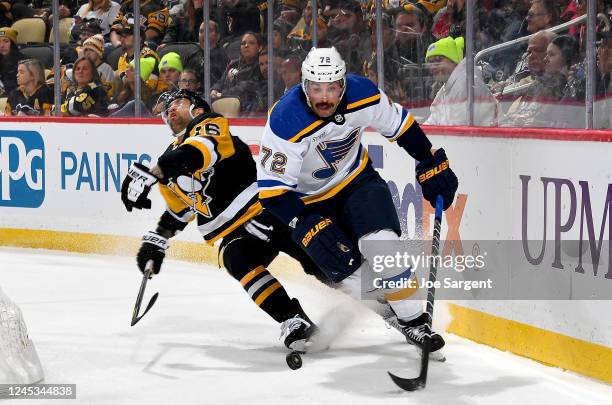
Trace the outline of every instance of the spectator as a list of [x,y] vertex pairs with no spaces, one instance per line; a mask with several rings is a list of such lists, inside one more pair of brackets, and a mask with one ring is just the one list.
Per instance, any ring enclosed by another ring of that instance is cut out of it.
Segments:
[[261,36],[253,32],[247,32],[242,37],[239,58],[230,62],[222,78],[212,86],[211,93],[211,98],[215,100],[222,97],[240,97],[242,111],[249,111],[250,105],[254,103],[256,98],[255,89],[255,84],[264,79],[261,75],[259,67],[259,54],[263,48],[264,44]]
[[[300,27],[300,23],[288,34],[288,44],[291,54],[299,55],[303,59],[311,48],[312,47],[311,32],[310,24],[312,20],[312,15],[305,12],[310,10],[309,3],[304,10],[304,24]],[[323,17],[319,16],[317,19],[317,45],[320,47],[331,47],[332,45],[328,39],[328,32],[327,23]]]
[[533,36],[529,40],[526,54],[516,67],[512,76],[505,81],[495,84],[492,88],[492,92],[499,96],[506,94],[520,95],[525,94],[528,89],[535,84],[537,78],[544,75],[546,50],[549,44],[557,35],[548,31],[540,31]]
[[289,55],[290,51],[287,41],[287,37],[292,29],[292,25],[288,22],[284,20],[280,19],[276,19],[273,24],[273,32],[272,45],[274,52],[274,56],[279,56],[284,58]]
[[528,34],[532,34],[544,29],[550,28],[558,24],[559,18],[559,10],[556,0],[532,0],[531,6],[526,16],[527,26],[526,30]]
[[110,98],[113,93],[113,85],[115,77],[115,74],[111,66],[107,63],[103,61],[104,45],[104,38],[99,34],[91,37],[84,41],[82,48],[82,56],[83,56],[91,60],[95,65],[100,77],[102,85],[104,86]]
[[361,74],[363,61],[370,55],[371,51],[368,46],[370,43],[370,36],[364,22],[360,3],[354,0],[342,0],[329,12],[333,17],[330,22],[328,33],[329,40],[342,56],[346,64],[347,73],[352,73]]
[[454,38],[466,35],[465,34],[465,0],[448,0],[446,6],[438,11],[434,18],[432,30],[432,34],[434,38],[438,39],[450,36]]
[[18,49],[16,42],[18,33],[15,29],[4,27],[0,29],[0,80],[5,93],[9,94],[17,88],[17,78],[16,80],[18,62],[26,58]]
[[[214,21],[208,21],[210,52],[210,73],[211,83],[215,83],[220,80],[229,63],[229,59],[225,50],[220,44],[220,34],[218,28],[218,24]],[[205,23],[200,24],[198,39],[201,48],[204,49],[205,31],[204,33]],[[204,71],[204,58],[202,57],[198,67],[202,73]]]
[[[135,117],[135,84],[136,76],[134,66],[135,62],[132,60],[122,76],[122,80],[123,86],[121,90],[113,101],[113,105],[108,108],[112,111],[111,117]],[[155,60],[152,58],[140,58],[141,101],[141,116],[150,116],[155,104],[156,98],[151,89],[146,84],[155,67]]]
[[110,28],[113,22],[116,19],[120,9],[120,5],[114,1],[108,0],[89,0],[88,2],[80,7],[75,17],[75,24],[78,24],[80,19],[85,19],[89,20],[92,19],[99,20],[99,24],[103,35],[108,35],[110,32]]
[[220,0],[221,6],[221,11],[224,17],[223,19],[226,23],[221,32],[223,36],[236,38],[240,37],[247,32],[261,32],[262,28],[260,20],[260,14],[258,6],[256,2],[252,0]]
[[570,71],[570,67],[576,62],[578,55],[578,45],[575,39],[567,35],[562,35],[554,38],[548,45],[544,62],[544,74],[536,79],[535,84],[529,90],[526,96],[517,99],[509,109],[504,119],[499,122],[501,126],[550,127],[557,128],[574,127],[584,125],[584,107],[575,108],[571,105],[572,97],[567,96],[568,90],[566,86]]
[[[161,0],[140,1],[140,13],[143,23],[146,27],[144,34],[145,40],[153,42],[157,44],[161,43],[164,37],[170,21],[170,17],[168,9]],[[134,14],[132,0],[124,0],[121,5],[120,14],[125,16]]]
[[[392,20],[389,14],[383,12],[382,16],[383,28],[382,38],[384,61],[384,88],[385,92],[392,100],[399,101],[401,100],[400,94],[401,90],[397,75],[402,62],[401,56],[398,49],[399,46],[396,39],[396,33],[392,28]],[[372,52],[369,58],[363,65],[363,74],[369,77],[375,77],[374,83],[378,84],[377,69],[376,44],[376,20],[374,15],[370,21],[370,32]]]
[[395,39],[399,55],[403,58],[407,59],[407,63],[423,63],[425,52],[432,40],[428,23],[428,15],[421,9],[411,4],[409,4],[395,16]]
[[594,109],[595,114],[594,121],[595,128],[604,128],[608,129],[612,128],[612,32],[609,31],[600,33],[600,40],[597,47],[597,67],[598,73],[596,83],[596,90],[597,100]]
[[[126,71],[130,63],[134,58],[134,37],[133,33],[134,21],[133,15],[128,14],[119,21],[116,21],[112,28],[121,36],[121,46],[125,53],[121,55],[118,61],[118,67],[116,74],[120,75]],[[149,76],[146,82],[147,86],[153,91],[157,88],[158,78],[158,68],[159,56],[152,49],[145,45],[144,40],[145,42],[144,34],[147,28],[145,24],[139,24],[141,36],[141,49],[140,58],[153,58],[156,62],[153,72]]]
[[93,62],[89,58],[81,57],[75,63],[73,69],[74,85],[67,93],[61,106],[61,112],[63,116],[105,116],[108,111],[108,96],[105,89],[101,84],[99,75]]
[[281,77],[285,86],[283,94],[296,85],[301,84],[301,66],[302,62],[300,58],[296,56],[290,56],[282,62],[281,67]]
[[[454,38],[448,37],[437,41],[429,46],[426,55],[427,63],[431,64],[431,70],[435,80],[443,84],[437,93],[431,107],[430,115],[424,124],[433,125],[467,125],[467,88],[465,80],[466,74],[466,61],[463,54],[464,50],[464,41],[463,37]],[[480,76],[480,72],[477,69],[474,73],[474,125],[481,126],[492,126],[497,124],[497,103]]]
[[597,45],[597,65],[598,73],[596,94],[599,96],[603,96],[608,97],[612,96],[612,32],[610,31],[599,33],[600,39]]
[[187,0],[183,5],[183,11],[174,17],[169,25],[162,42],[164,43],[179,42],[197,42],[199,37],[198,32],[203,20],[203,0]]
[[[268,66],[269,56],[267,51],[262,51],[259,56],[259,70],[263,80],[258,81],[255,83],[256,99],[252,106],[250,107],[249,111],[256,113],[265,113],[268,109]],[[276,63],[273,63],[274,68],[273,77],[274,81],[273,88],[273,100],[278,100],[284,93],[284,83],[279,72],[280,68]]]
[[159,70],[160,74],[156,93],[160,93],[169,90],[176,90],[178,87],[178,83],[180,75],[183,70],[183,65],[179,54],[175,52],[169,52],[162,57],[159,64]]
[[178,83],[178,89],[185,89],[201,95],[203,92],[201,81],[196,71],[192,69],[188,68],[183,70],[180,76]]
[[19,61],[17,69],[17,83],[19,87],[9,94],[5,110],[5,115],[32,116],[49,116],[54,102],[54,98],[53,91],[46,85],[44,75],[44,69],[40,61],[33,59]]

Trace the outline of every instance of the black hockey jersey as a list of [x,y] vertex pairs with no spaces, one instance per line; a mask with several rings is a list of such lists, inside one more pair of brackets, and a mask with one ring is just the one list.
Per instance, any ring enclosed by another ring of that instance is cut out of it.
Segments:
[[195,118],[186,129],[186,137],[180,143],[175,140],[160,157],[158,164],[163,168],[162,163],[167,156],[177,149],[187,145],[198,151],[197,161],[203,163],[192,173],[187,172],[172,179],[166,184],[160,184],[160,191],[167,204],[167,212],[177,220],[185,223],[197,217],[198,228],[206,241],[211,245],[260,212],[262,208],[258,200],[258,193],[256,179],[256,167],[249,148],[244,142],[230,133],[228,119],[215,113],[205,113]]

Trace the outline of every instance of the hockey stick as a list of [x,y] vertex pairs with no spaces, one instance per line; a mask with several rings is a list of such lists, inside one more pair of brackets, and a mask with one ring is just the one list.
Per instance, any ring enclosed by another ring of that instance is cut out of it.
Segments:
[[158,293],[156,292],[149,301],[147,306],[142,315],[138,316],[143,298],[147,282],[152,277],[153,271],[153,261],[149,260],[146,264],[145,269],[140,287],[137,298],[134,308],[131,322],[131,326],[134,326],[152,307],[156,301],[158,297]]
[[[387,372],[396,385],[407,391],[415,391],[425,388],[427,377],[430,350],[431,348],[431,335],[435,293],[435,283],[437,274],[436,259],[431,262],[429,277],[429,286],[427,296],[427,308],[426,306],[427,320],[425,326],[425,334],[421,356],[421,365],[419,377],[414,378],[403,378]],[[439,194],[436,199],[435,216],[432,245],[432,255],[435,259],[439,255],[441,223],[442,219],[443,197]]]

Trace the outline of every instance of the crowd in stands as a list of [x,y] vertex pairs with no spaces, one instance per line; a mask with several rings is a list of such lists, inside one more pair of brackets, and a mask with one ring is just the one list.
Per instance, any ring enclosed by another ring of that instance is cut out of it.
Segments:
[[[0,97],[3,115],[55,115],[53,85],[57,80],[61,93],[60,111],[63,116],[134,117],[136,83],[140,83],[141,116],[159,116],[165,92],[184,87],[203,94],[205,67],[210,71],[208,97],[213,103],[231,100],[235,113],[244,116],[264,116],[270,105],[300,81],[300,64],[311,47],[314,30],[318,46],[335,46],[346,61],[349,73],[366,76],[375,82],[384,79],[384,90],[393,100],[412,108],[425,123],[436,125],[467,125],[467,66],[465,56],[466,0],[383,0],[382,41],[376,41],[375,0],[317,0],[317,19],[313,21],[312,0],[275,0],[272,21],[268,21],[268,3],[263,0],[210,0],[210,21],[203,21],[203,0],[141,0],[139,21],[135,21],[132,0],[59,0],[61,77],[54,77],[51,43],[54,39],[52,0],[0,0]],[[556,34],[545,30],[586,14],[587,0],[477,0],[474,15],[474,52],[535,33],[529,40],[490,54],[478,62],[474,74],[474,125],[491,126],[585,127],[587,33],[585,19]],[[612,0],[597,0],[597,57],[595,117],[597,127],[610,129],[612,116]],[[134,30],[140,30],[139,76],[135,75]],[[205,29],[208,33],[211,65],[204,66]],[[384,61],[382,74],[378,75],[376,46],[381,45]],[[273,81],[272,101],[268,99],[268,79]],[[268,71],[269,55],[273,55],[273,72]],[[268,24],[272,25],[272,38],[266,37]]]

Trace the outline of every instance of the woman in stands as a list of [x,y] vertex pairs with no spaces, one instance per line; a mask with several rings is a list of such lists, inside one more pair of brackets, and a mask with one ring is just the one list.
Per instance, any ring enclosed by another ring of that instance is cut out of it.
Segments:
[[105,36],[109,34],[111,25],[115,20],[120,9],[120,5],[114,1],[108,0],[89,0],[88,2],[80,7],[76,15],[76,19],[93,19],[100,20],[100,25],[103,35]]
[[108,112],[108,96],[104,87],[101,83],[99,74],[93,62],[89,59],[85,57],[80,57],[75,63],[73,69],[73,78],[74,82],[65,95],[64,100],[61,106],[61,112],[63,116],[106,116]]
[[18,88],[14,90],[9,94],[5,110],[5,115],[9,116],[13,115],[22,116],[49,116],[54,103],[53,91],[45,84],[44,69],[40,61],[33,59],[27,59],[19,62],[17,69],[17,80]]
[[2,27],[0,30],[0,94],[3,86],[5,94],[9,94],[18,87],[16,78],[18,62],[26,58],[18,49],[16,43],[18,33],[14,29],[7,27]]
[[240,54],[239,58],[231,61],[225,71],[221,79],[211,87],[211,97],[213,101],[223,97],[239,97],[242,111],[249,110],[250,106],[256,99],[255,84],[266,79],[261,76],[259,65],[259,54],[264,46],[263,38],[258,34],[249,31],[242,36],[240,47]]

